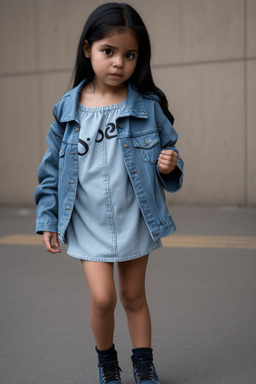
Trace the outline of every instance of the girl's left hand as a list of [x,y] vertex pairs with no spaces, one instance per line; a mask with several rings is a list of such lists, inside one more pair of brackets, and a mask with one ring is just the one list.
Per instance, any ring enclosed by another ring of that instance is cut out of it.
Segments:
[[161,154],[159,155],[158,162],[159,169],[160,173],[164,174],[168,174],[172,172],[176,168],[178,157],[178,153],[172,150],[162,150]]

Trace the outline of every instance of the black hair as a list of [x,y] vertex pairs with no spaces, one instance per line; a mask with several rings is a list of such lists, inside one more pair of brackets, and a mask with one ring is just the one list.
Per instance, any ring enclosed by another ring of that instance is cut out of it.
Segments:
[[168,108],[168,103],[165,95],[154,83],[150,67],[151,51],[149,36],[144,23],[138,13],[130,5],[123,3],[105,3],[94,10],[88,18],[83,29],[78,46],[76,61],[73,74],[73,87],[77,86],[82,80],[87,79],[87,84],[93,80],[94,74],[90,59],[85,57],[83,47],[86,39],[91,47],[95,41],[103,39],[109,31],[122,28],[129,28],[135,35],[139,43],[139,51],[138,58],[135,70],[128,82],[140,93],[147,97],[158,100],[165,114],[173,125],[174,119]]

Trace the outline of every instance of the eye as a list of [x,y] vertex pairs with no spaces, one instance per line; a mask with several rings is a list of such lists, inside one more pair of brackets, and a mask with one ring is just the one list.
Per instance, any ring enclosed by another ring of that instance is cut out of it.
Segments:
[[133,59],[135,57],[134,53],[130,52],[129,52],[126,54],[126,58],[131,59]]
[[107,56],[112,54],[112,50],[108,48],[107,48],[103,50],[104,55],[108,55]]

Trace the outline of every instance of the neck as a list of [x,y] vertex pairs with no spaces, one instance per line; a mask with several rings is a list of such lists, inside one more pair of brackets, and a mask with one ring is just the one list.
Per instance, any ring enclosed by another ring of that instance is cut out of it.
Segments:
[[85,86],[81,92],[80,101],[81,104],[88,107],[98,107],[110,105],[117,104],[125,100],[127,96],[127,85],[124,83],[119,86],[114,87],[110,86],[103,87],[99,85],[93,81]]

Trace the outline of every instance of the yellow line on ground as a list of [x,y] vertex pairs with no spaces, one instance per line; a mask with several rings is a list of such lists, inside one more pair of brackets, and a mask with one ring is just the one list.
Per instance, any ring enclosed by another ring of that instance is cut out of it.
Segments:
[[221,248],[244,249],[256,249],[256,237],[227,236],[195,236],[173,235],[162,239],[164,246],[171,247],[196,248]]
[[[220,248],[243,249],[247,249],[256,250],[256,237],[228,236],[204,236],[182,235],[171,235],[162,239],[163,245],[167,247],[190,248]],[[11,235],[0,238],[0,244],[15,245],[28,245],[43,246],[42,236],[34,235]]]
[[0,238],[0,244],[19,245],[43,245],[42,236],[34,235],[11,235],[7,236]]

